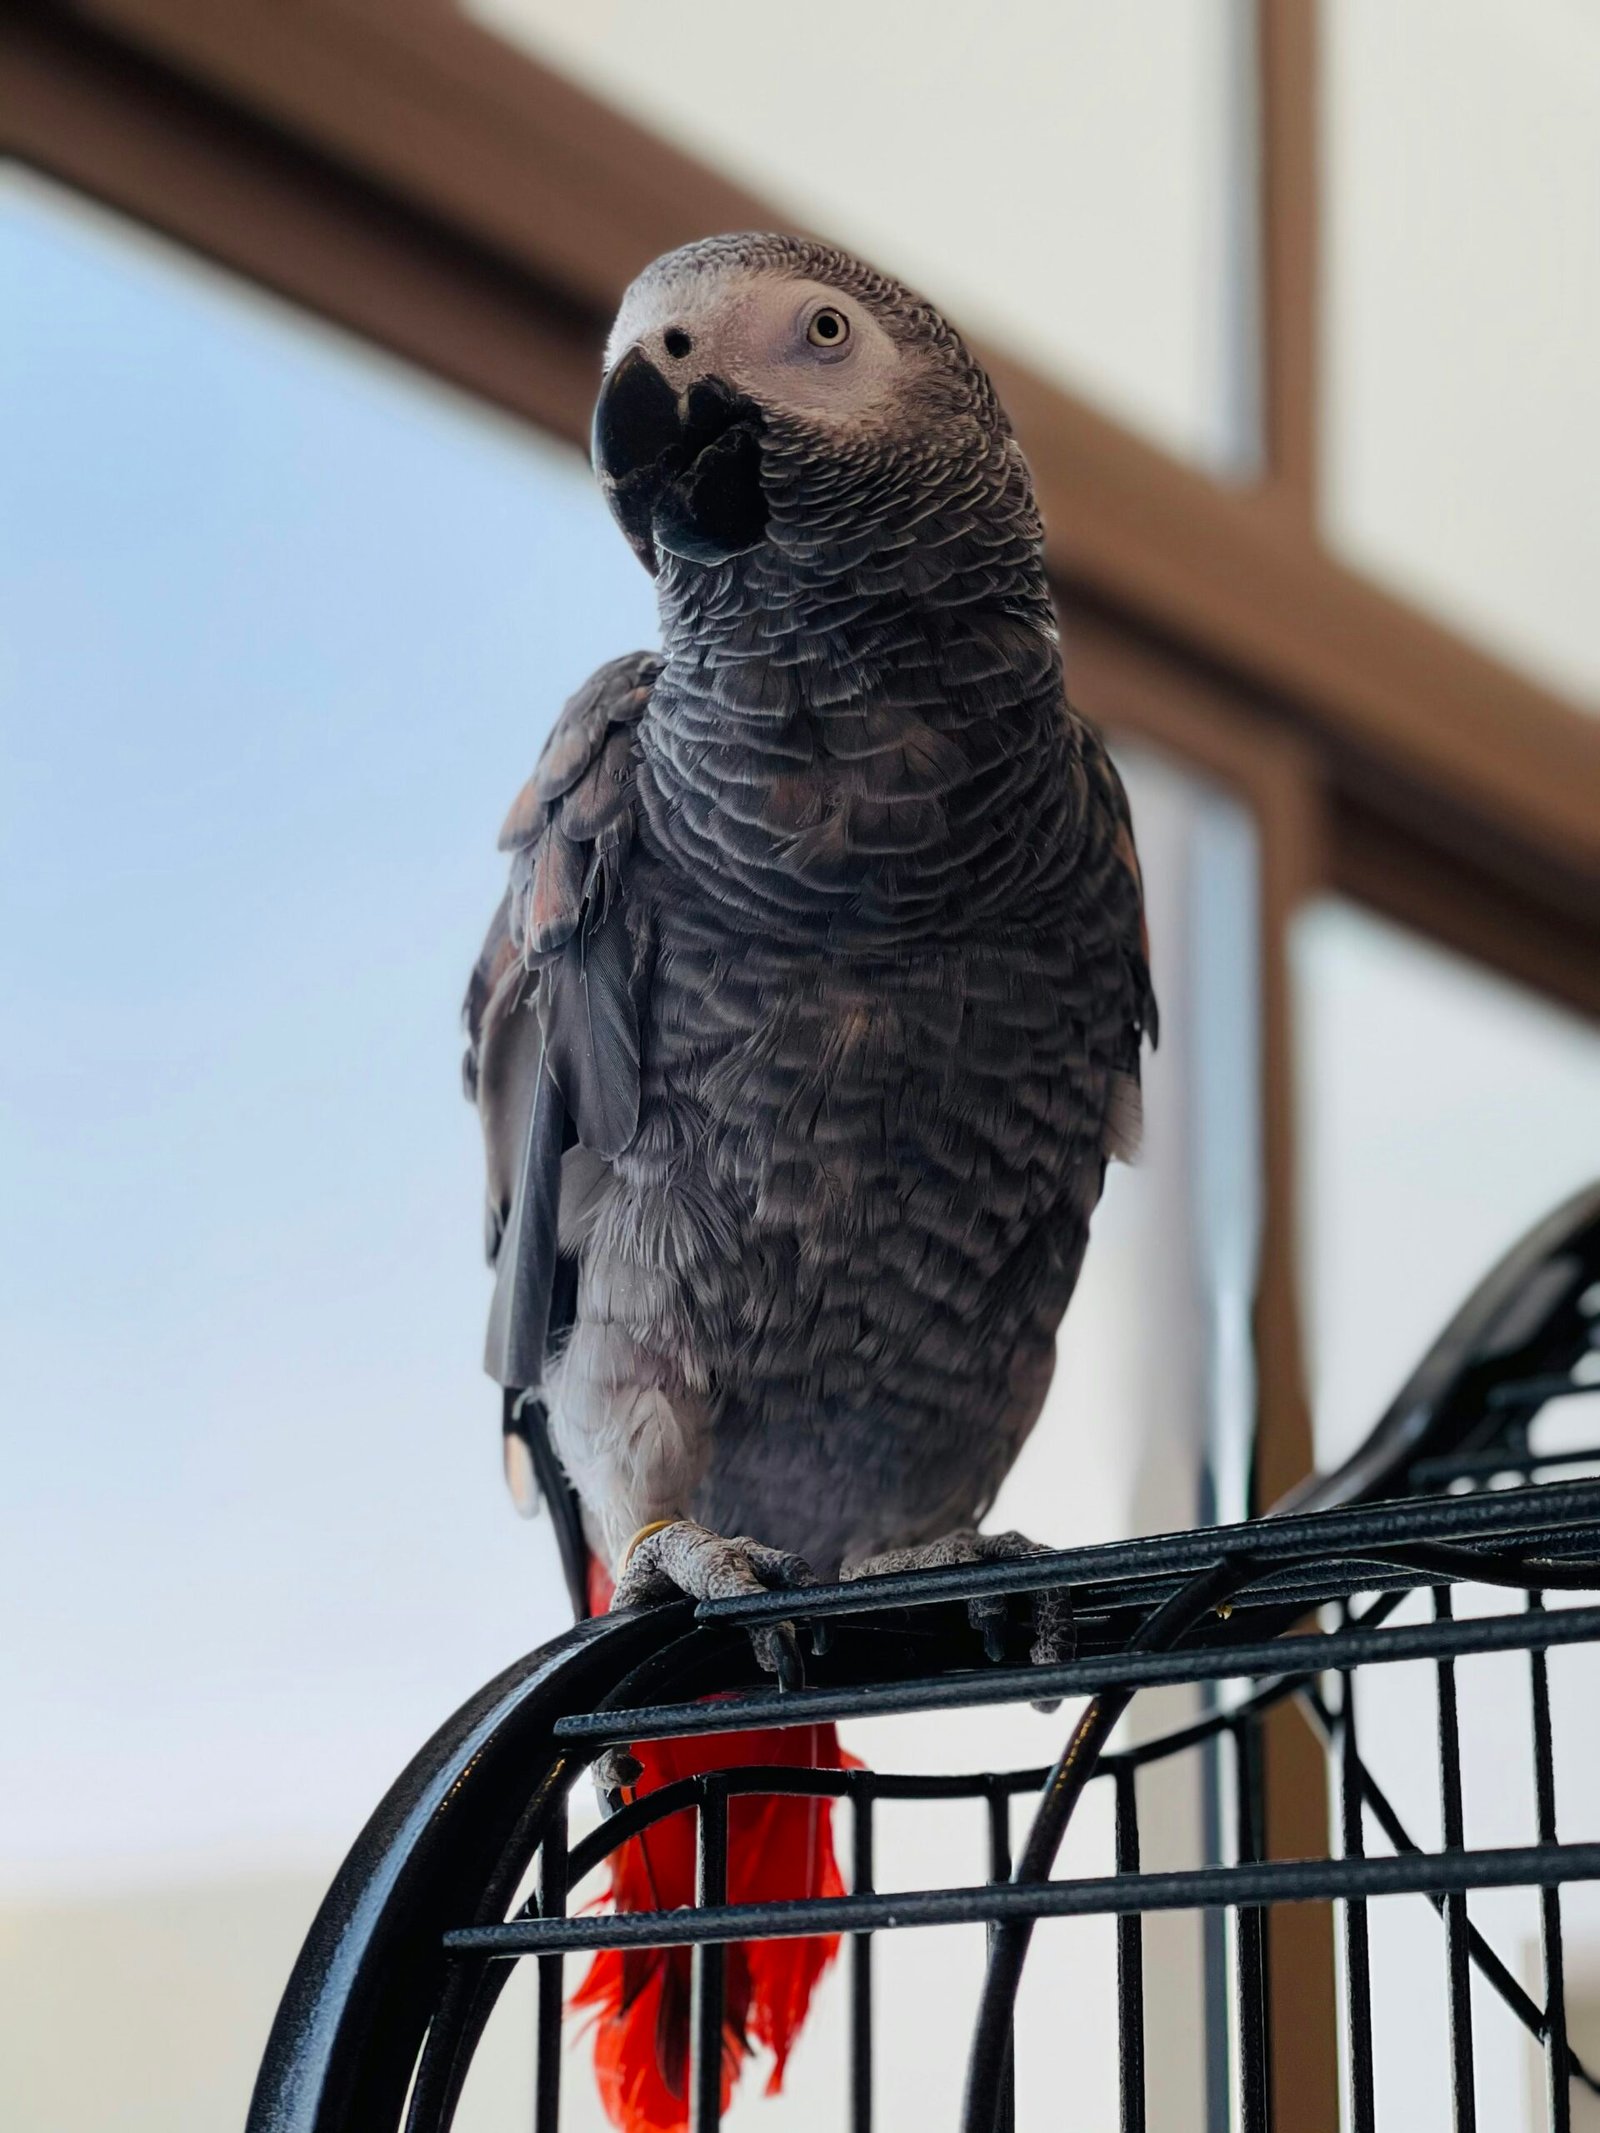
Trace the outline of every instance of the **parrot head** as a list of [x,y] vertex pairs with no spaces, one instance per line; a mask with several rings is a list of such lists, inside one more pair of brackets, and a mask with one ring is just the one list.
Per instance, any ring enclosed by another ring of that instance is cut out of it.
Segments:
[[904,538],[926,524],[931,504],[959,489],[973,502],[972,472],[988,466],[1015,500],[1027,474],[986,373],[934,307],[844,253],[798,238],[755,235],[711,238],[669,253],[646,269],[627,291],[610,337],[592,434],[592,458],[603,492],[630,543],[653,575],[668,555],[699,565],[721,564],[770,546],[811,553],[842,534]]

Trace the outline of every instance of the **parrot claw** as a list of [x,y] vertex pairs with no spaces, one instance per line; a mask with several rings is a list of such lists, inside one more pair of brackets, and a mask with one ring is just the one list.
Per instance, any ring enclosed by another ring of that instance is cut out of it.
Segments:
[[[804,1687],[804,1667],[794,1625],[784,1620],[774,1626],[769,1635],[769,1647],[772,1657],[771,1670],[777,1673],[780,1689],[788,1691]],[[757,1646],[757,1661],[766,1667],[768,1663]]]
[[[1015,1530],[991,1536],[969,1529],[960,1529],[933,1542],[884,1552],[842,1570],[845,1579],[907,1571],[1015,1559],[1046,1551]],[[1034,1665],[1059,1665],[1074,1656],[1076,1639],[1069,1594],[1046,1589],[1033,1595],[1030,1659]],[[969,1621],[981,1638],[986,1658],[992,1663],[1003,1662],[1007,1655],[1008,1597],[1003,1592],[977,1596],[967,1603]]]
[[[615,1609],[663,1601],[682,1595],[697,1600],[727,1598],[773,1590],[798,1589],[816,1582],[815,1574],[801,1556],[768,1546],[747,1536],[725,1538],[690,1520],[678,1520],[645,1535],[634,1548],[618,1579],[610,1606]],[[756,1660],[765,1672],[776,1674],[783,1690],[803,1687],[804,1670],[794,1624],[782,1621],[750,1630],[750,1639]]]
[[594,1781],[604,1803],[613,1811],[622,1804],[643,1773],[643,1766],[629,1748],[620,1744],[615,1744],[604,1749],[594,1764]]

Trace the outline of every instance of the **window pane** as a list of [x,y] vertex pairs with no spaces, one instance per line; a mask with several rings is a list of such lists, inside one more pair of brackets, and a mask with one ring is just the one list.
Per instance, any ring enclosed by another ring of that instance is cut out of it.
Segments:
[[810,226],[821,229],[927,290],[972,331],[989,336],[1172,449],[1217,468],[1241,467],[1255,454],[1253,9],[1247,0],[1170,0],[1156,15],[1095,0],[998,0],[982,10],[950,0],[863,6],[856,0],[815,0],[802,16],[741,0],[704,0],[688,15],[648,0],[573,7],[568,0],[465,0],[469,12]]
[[1506,1248],[1565,1196],[1600,1177],[1600,1030],[1356,907],[1330,898],[1308,909],[1293,934],[1299,1050],[1302,1256],[1318,1464],[1328,1468],[1355,1448],[1464,1297]]
[[562,697],[604,655],[654,635],[651,588],[612,528],[581,462],[43,186],[14,178],[4,196],[5,779],[5,1201],[0,1312],[12,1433],[0,1558],[28,1646],[6,1639],[9,1797],[0,1832],[6,1866],[52,1879],[163,1858],[342,1844],[411,1750],[464,1692],[565,1618],[553,1560],[511,1516],[498,1486],[498,1403],[478,1369],[485,1298],[475,1121],[458,1095],[458,1002],[504,875],[494,835]]
[[[1600,1177],[1600,1030],[1357,908],[1330,899],[1305,913],[1293,938],[1299,1031],[1303,1265],[1318,1464],[1330,1468],[1355,1448],[1468,1292],[1508,1246],[1563,1198]],[[1423,1903],[1373,1905],[1371,1919],[1377,2093],[1388,2123],[1415,2133],[1450,2133],[1447,1977],[1440,1926]],[[1526,1843],[1533,1823],[1532,1764],[1525,1745],[1526,1663],[1510,1656],[1470,1661],[1458,1671],[1467,1843],[1485,1848]],[[1402,1820],[1425,1849],[1441,1842],[1434,1669],[1420,1662],[1370,1668],[1361,1686],[1362,1751]],[[1551,1657],[1562,1839],[1581,1843],[1595,1830],[1595,1788],[1584,1780],[1600,1758],[1600,1702],[1593,1649],[1572,1647]],[[1488,1993],[1474,1994],[1478,2124],[1509,2129],[1547,2126],[1542,2080],[1532,2042]],[[1538,1995],[1537,1910],[1527,1890],[1486,1890],[1473,1895],[1472,1922]],[[1569,1976],[1593,1977],[1600,1944],[1600,1908],[1590,1887],[1563,1890],[1562,1912]],[[1502,1602],[1468,1587],[1457,1604],[1463,1612],[1498,1612]],[[1594,1443],[1593,1414],[1572,1415],[1573,1447]],[[1574,2083],[1573,2127],[1581,2126],[1581,2092]],[[1403,1620],[1425,1619],[1426,1607],[1408,1604]]]
[[1600,360],[1600,12],[1583,0],[1409,0],[1343,0],[1321,8],[1325,185],[1325,528],[1350,562],[1434,609],[1444,621],[1584,701],[1600,702]]

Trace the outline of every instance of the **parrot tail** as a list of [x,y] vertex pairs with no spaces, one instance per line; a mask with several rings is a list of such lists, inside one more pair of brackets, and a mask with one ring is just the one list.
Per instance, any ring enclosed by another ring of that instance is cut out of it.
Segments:
[[[596,2079],[607,2116],[622,2133],[682,2133],[688,2118],[690,1950],[675,1948],[601,1952],[574,1995],[574,2006],[594,2012]],[[765,2093],[777,2093],[815,1988],[838,1949],[838,1936],[732,1944],[726,1948],[722,2083],[723,2107],[752,2048],[773,2054]],[[729,1800],[727,1901],[755,1903],[845,1894],[832,1841],[832,1801],[816,1797],[752,1796]],[[826,1725],[635,1743],[631,1752],[642,1768],[635,1796],[704,1772],[754,1765],[839,1769],[856,1765],[841,1749],[834,1726]],[[621,1846],[612,1859],[610,1901],[618,1913],[685,1908],[696,1900],[695,1817],[687,1810],[670,1816]]]

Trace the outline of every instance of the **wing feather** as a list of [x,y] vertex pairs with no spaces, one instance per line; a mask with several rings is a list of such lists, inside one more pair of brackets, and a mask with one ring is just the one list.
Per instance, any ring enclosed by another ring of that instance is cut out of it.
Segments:
[[614,900],[597,926],[572,938],[547,973],[546,1073],[558,1089],[576,1126],[579,1143],[607,1160],[621,1154],[637,1130],[640,1099],[639,1011],[633,981],[633,953],[623,905]]
[[1111,951],[1087,958],[1095,996],[1090,1004],[1092,1021],[1105,1035],[1110,1056],[1100,1145],[1107,1157],[1130,1162],[1137,1158],[1142,1132],[1141,1056],[1143,1040],[1158,1041],[1159,1017],[1150,971],[1150,953],[1140,866],[1134,839],[1131,811],[1123,783],[1099,735],[1068,706],[1081,749],[1090,811],[1080,892],[1085,902],[1076,922]]
[[601,668],[564,707],[531,779],[512,807],[499,841],[511,855],[511,880],[468,986],[466,1084],[483,1123],[487,1162],[489,1251],[497,1275],[485,1354],[488,1371],[510,1389],[538,1388],[554,1341],[562,1334],[572,1282],[571,1256],[561,1242],[562,1154],[577,1144],[601,1164],[623,1151],[636,1131],[639,1105],[639,977],[624,876],[633,827],[635,730],[661,662],[654,655],[634,654]]

